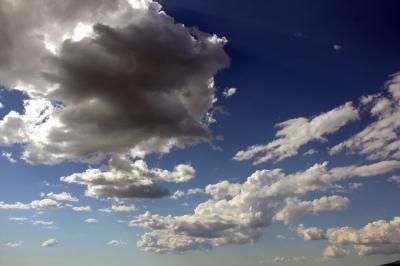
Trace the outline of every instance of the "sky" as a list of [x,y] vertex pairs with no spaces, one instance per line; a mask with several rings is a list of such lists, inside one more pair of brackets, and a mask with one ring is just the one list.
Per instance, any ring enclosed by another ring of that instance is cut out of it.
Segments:
[[69,265],[175,265],[377,265],[397,260],[400,256],[400,58],[399,1],[324,1],[254,0],[246,2],[222,0],[215,1],[151,0],[0,0],[0,265],[26,266]]

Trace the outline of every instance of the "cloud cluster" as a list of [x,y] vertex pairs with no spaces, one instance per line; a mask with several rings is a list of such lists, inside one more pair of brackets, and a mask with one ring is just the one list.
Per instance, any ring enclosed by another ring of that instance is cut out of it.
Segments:
[[302,224],[300,224],[296,229],[297,234],[303,238],[305,240],[319,240],[326,239],[326,237],[324,234],[323,230],[316,227],[311,227],[307,228]]
[[386,94],[381,93],[381,94],[365,96],[361,98],[361,103],[369,108],[369,112],[376,120],[361,131],[343,142],[338,144],[330,149],[330,154],[334,155],[346,150],[352,153],[355,153],[363,155],[369,160],[396,159],[400,159],[400,77],[400,73],[398,73],[393,75],[391,80],[386,83]]
[[0,145],[23,144],[23,157],[27,162],[51,164],[66,160],[98,160],[111,153],[121,153],[133,156],[143,156],[151,152],[166,153],[173,147],[178,147],[212,139],[209,130],[203,119],[215,101],[215,90],[213,78],[217,72],[229,65],[229,58],[223,49],[226,39],[177,23],[161,9],[160,4],[149,0],[85,1],[38,1],[8,0],[1,3],[0,10],[3,37],[0,43],[0,80],[4,86],[23,91],[28,97],[24,104],[24,112],[20,114],[13,111],[0,120]]
[[369,223],[360,229],[349,227],[332,228],[327,230],[327,238],[329,242],[337,246],[351,245],[359,256],[363,256],[377,254],[400,254],[400,217],[394,217],[393,220],[388,221],[380,220]]
[[140,160],[132,161],[126,158],[118,156],[114,156],[109,162],[108,166],[104,169],[96,168],[92,168],[80,173],[76,173],[69,176],[60,177],[61,181],[69,183],[75,183],[88,186],[84,195],[91,197],[131,198],[159,198],[169,195],[168,190],[160,185],[161,182],[171,182],[175,183],[186,182],[194,178],[195,172],[194,168],[187,164],[182,164],[175,166],[174,170],[170,171],[157,168],[149,168],[144,160]]
[[312,141],[326,141],[324,137],[337,131],[348,123],[359,119],[358,110],[354,108],[351,102],[350,102],[312,118],[307,118],[303,117],[291,119],[278,124],[275,126],[279,129],[275,136],[274,140],[265,145],[254,145],[244,150],[237,152],[233,159],[238,161],[254,159],[253,164],[259,164],[270,160],[279,161],[298,154],[299,149],[304,145]]
[[335,187],[335,182],[357,176],[373,176],[389,172],[400,168],[400,162],[393,163],[389,161],[363,166],[352,166],[328,169],[327,163],[317,164],[304,171],[286,175],[281,169],[265,170],[259,170],[255,172],[243,183],[231,183],[225,180],[214,185],[210,185],[205,189],[210,195],[210,199],[198,205],[195,209],[193,214],[178,216],[163,216],[147,212],[138,216],[130,222],[130,226],[138,226],[151,229],[151,231],[144,234],[138,242],[138,246],[145,250],[162,253],[167,252],[179,253],[194,249],[210,249],[214,247],[230,244],[241,244],[254,242],[262,237],[263,230],[275,221],[280,220],[290,222],[307,213],[314,213],[325,210],[340,210],[347,206],[348,198],[337,196],[324,197],[310,201],[300,201],[301,197],[311,192],[324,191]]
[[17,210],[41,209],[57,209],[62,207],[60,203],[52,199],[50,199],[46,198],[46,199],[39,200],[35,200],[30,203],[24,203],[18,202],[10,204],[0,201],[0,209]]

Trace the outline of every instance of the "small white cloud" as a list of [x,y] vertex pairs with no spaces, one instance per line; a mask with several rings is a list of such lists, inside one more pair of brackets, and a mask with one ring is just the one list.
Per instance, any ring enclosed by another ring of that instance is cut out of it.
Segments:
[[236,95],[237,89],[238,88],[233,88],[234,87],[230,88],[225,88],[223,92],[223,96],[226,98],[228,98],[234,95],[235,93]]
[[13,221],[20,223],[22,223],[28,220],[28,218],[24,217],[11,217],[9,218],[8,219],[8,220]]
[[47,221],[36,220],[32,221],[33,226],[34,225],[38,225],[49,226],[54,225],[54,222],[52,221]]
[[296,230],[297,234],[303,238],[305,240],[319,240],[326,239],[326,238],[322,230],[316,227],[311,227],[307,228],[302,224],[300,224],[297,228]]
[[286,236],[279,234],[275,236],[277,237],[276,238],[284,240],[282,239],[286,239]]
[[89,206],[75,206],[71,208],[73,211],[78,212],[89,212],[91,211],[91,207]]
[[94,218],[89,218],[84,221],[86,223],[98,223],[98,220]]
[[122,245],[126,245],[128,243],[125,241],[116,240],[112,240],[108,242],[107,241],[107,245],[114,246],[112,247],[117,247]]
[[339,246],[335,245],[328,245],[324,251],[323,256],[326,258],[342,258],[346,256],[350,255],[350,251],[343,248]]
[[5,152],[3,151],[1,155],[7,160],[12,163],[16,163],[17,161],[17,160],[13,158],[13,156],[11,152]]
[[51,192],[49,193],[47,193],[47,197],[58,201],[66,201],[77,202],[78,200],[78,198],[74,197],[69,193],[65,192],[58,193],[58,194]]
[[58,244],[59,242],[55,239],[51,238],[53,239],[49,239],[45,241],[40,245],[43,247],[52,247]]
[[308,150],[302,155],[307,156],[311,156],[318,153],[318,151],[314,149],[310,149]]
[[391,176],[388,180],[388,181],[393,182],[394,182],[400,185],[400,175],[395,175],[397,176]]
[[9,242],[4,244],[3,246],[11,248],[17,248],[22,247],[24,241],[21,241],[17,242]]

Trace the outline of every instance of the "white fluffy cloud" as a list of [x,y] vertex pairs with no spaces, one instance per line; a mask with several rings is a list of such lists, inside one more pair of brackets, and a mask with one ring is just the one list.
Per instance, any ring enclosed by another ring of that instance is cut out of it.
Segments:
[[94,218],[88,218],[83,221],[86,223],[90,223],[88,224],[94,223],[98,223],[98,220]]
[[30,203],[24,203],[18,202],[10,204],[5,203],[1,201],[0,202],[0,209],[26,210],[33,209],[57,209],[62,207],[61,204],[56,201],[55,200],[46,198],[46,199],[39,200],[35,200]]
[[254,159],[253,163],[256,164],[262,163],[270,160],[279,161],[298,154],[299,149],[304,145],[312,141],[325,141],[325,136],[326,136],[335,132],[350,122],[357,120],[359,117],[358,111],[353,106],[351,102],[347,103],[328,112],[324,113],[312,118],[305,118],[303,117],[291,119],[278,124],[276,126],[279,130],[276,134],[273,141],[265,145],[255,145],[251,146],[245,150],[237,152],[233,159],[238,161]]
[[223,96],[226,98],[228,98],[234,95],[235,93],[236,95],[237,89],[237,88],[232,87],[230,88],[225,88],[223,92]]
[[76,212],[89,212],[91,211],[91,207],[89,206],[75,206],[71,207],[72,210]]
[[40,245],[43,247],[52,247],[58,244],[59,242],[55,239],[51,238],[53,239],[49,239],[45,241]]
[[297,234],[303,238],[305,240],[319,240],[326,239],[326,237],[322,229],[315,227],[311,227],[307,228],[302,224],[300,224],[296,229]]
[[0,43],[0,75],[1,85],[24,92],[29,97],[24,103],[24,111],[20,114],[13,111],[0,120],[0,145],[22,144],[24,158],[27,162],[50,164],[66,160],[93,160],[98,161],[108,154],[119,153],[135,156],[143,156],[149,153],[167,153],[173,147],[182,147],[188,144],[211,140],[211,135],[204,119],[208,111],[213,107],[215,96],[214,77],[217,72],[229,65],[229,58],[223,48],[227,41],[224,37],[220,37],[177,23],[161,9],[161,5],[154,1],[124,0],[77,1],[49,0],[40,1],[6,0],[0,5],[0,16],[2,20],[2,39]]
[[169,195],[168,190],[160,185],[160,182],[171,182],[175,183],[186,182],[194,178],[195,170],[191,165],[185,164],[176,165],[173,171],[164,170],[159,168],[149,168],[144,160],[132,161],[122,157],[114,156],[110,161],[107,167],[102,169],[93,168],[89,169],[82,173],[76,173],[69,176],[60,177],[60,180],[64,182],[81,184],[87,186],[85,194],[90,197],[105,197],[128,198],[157,198]]
[[17,222],[22,223],[28,220],[28,218],[26,217],[11,217],[7,219],[11,220],[9,221],[13,221]]
[[12,163],[16,163],[17,161],[17,160],[13,158],[13,154],[10,152],[4,152],[4,150],[1,154],[1,156],[5,158],[7,160]]
[[78,198],[74,197],[69,193],[66,192],[56,193],[51,192],[46,194],[47,197],[53,199],[57,201],[66,201],[75,202],[79,201]]
[[350,251],[339,246],[333,245],[328,245],[325,249],[323,253],[323,256],[327,258],[342,258],[346,256],[350,255],[351,252]]
[[361,256],[377,254],[400,254],[400,217],[394,217],[393,220],[388,221],[380,220],[369,223],[360,229],[349,227],[332,228],[327,230],[327,237],[330,243],[337,245],[351,245],[357,253],[357,254]]
[[163,216],[147,212],[138,216],[130,222],[130,226],[138,226],[152,229],[144,234],[138,242],[138,246],[145,250],[162,253],[169,252],[181,253],[193,249],[207,249],[228,244],[241,244],[254,242],[262,237],[263,230],[277,220],[284,220],[288,222],[307,213],[314,213],[325,210],[342,210],[348,203],[348,198],[337,196],[323,197],[310,201],[300,201],[301,197],[311,192],[324,191],[335,187],[335,182],[357,176],[373,176],[385,173],[400,168],[400,162],[394,163],[383,162],[364,166],[355,166],[327,169],[327,163],[316,164],[305,171],[287,175],[280,169],[266,170],[259,170],[255,172],[243,183],[232,183],[225,181],[206,187],[206,192],[212,197],[196,207],[193,214],[178,216]]
[[32,224],[35,225],[50,226],[54,225],[54,221],[47,221],[36,220],[32,221]]
[[330,154],[334,155],[346,150],[352,153],[357,153],[366,156],[366,158],[370,160],[395,159],[400,159],[400,88],[400,73],[398,73],[393,75],[391,80],[386,85],[387,90],[386,94],[382,94],[365,96],[360,101],[369,108],[371,114],[376,120],[368,125],[367,127],[347,140],[338,144],[330,149]]

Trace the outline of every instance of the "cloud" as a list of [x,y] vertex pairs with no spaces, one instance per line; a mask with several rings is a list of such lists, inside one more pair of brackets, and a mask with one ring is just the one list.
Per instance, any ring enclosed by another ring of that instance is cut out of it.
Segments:
[[302,261],[306,260],[306,257],[302,256],[291,257],[277,256],[275,257],[274,257],[273,261],[276,262],[280,263],[283,262],[295,262]]
[[25,203],[17,202],[12,204],[8,204],[1,201],[0,202],[0,209],[26,210],[33,209],[57,209],[63,207],[58,202],[51,199],[44,199],[40,200],[35,200],[30,203]]
[[132,212],[136,210],[136,206],[132,204],[133,205],[126,205],[122,204],[118,205],[112,204],[111,208],[107,208],[99,209],[99,211],[107,213],[116,212]]
[[194,210],[193,214],[177,216],[168,215],[164,216],[146,212],[131,220],[129,225],[143,227],[151,230],[143,234],[137,244],[141,249],[161,253],[169,252],[174,253],[182,253],[189,250],[198,249],[208,249],[230,244],[242,244],[255,242],[261,238],[264,230],[278,220],[283,220],[289,223],[296,218],[307,213],[316,213],[322,211],[336,211],[345,208],[349,202],[347,198],[339,196],[326,196],[309,201],[302,201],[300,198],[312,192],[323,192],[336,187],[334,183],[353,177],[363,177],[379,175],[400,168],[400,162],[382,162],[369,165],[343,167],[328,169],[326,163],[316,164],[304,171],[286,175],[281,169],[265,170],[257,170],[243,183],[232,183],[225,181],[206,187],[205,191],[210,195],[210,199],[199,204]]
[[47,221],[35,220],[31,222],[33,223],[31,224],[36,225],[50,226],[54,225],[54,221]]
[[318,151],[314,149],[310,149],[306,151],[303,155],[304,156],[311,156],[318,153]]
[[300,224],[296,229],[297,234],[303,238],[305,240],[319,240],[326,239],[326,237],[323,232],[323,230],[316,227],[311,227],[307,228],[302,224]]
[[59,242],[55,239],[51,238],[53,239],[49,239],[45,241],[40,245],[43,247],[52,247],[58,244]]
[[335,195],[333,196],[324,196],[318,199],[311,201],[300,201],[297,199],[288,198],[286,201],[286,206],[276,214],[276,219],[284,221],[285,224],[290,224],[299,218],[308,213],[313,213],[315,214],[322,211],[340,211],[346,208],[349,203],[349,199],[345,197]]
[[58,194],[51,192],[46,194],[47,197],[58,201],[66,201],[75,202],[79,201],[78,198],[74,197],[69,193],[65,192],[58,193]]
[[11,152],[5,152],[3,151],[1,155],[7,160],[12,163],[16,163],[17,161],[17,160],[13,158],[13,156]]
[[166,196],[169,194],[168,190],[160,185],[160,182],[168,182],[177,183],[186,182],[194,178],[195,172],[194,168],[190,165],[186,164],[182,164],[175,166],[173,171],[164,170],[159,168],[149,168],[144,160],[132,161],[126,158],[114,156],[109,162],[108,166],[102,169],[92,168],[80,173],[76,173],[69,176],[60,177],[61,181],[69,183],[75,183],[88,186],[85,192],[85,196],[94,197],[136,198],[158,198]]
[[334,50],[341,50],[343,48],[342,45],[338,44],[334,44],[333,47]]
[[89,212],[91,211],[91,207],[89,206],[73,206],[71,209],[76,212]]
[[117,247],[122,245],[126,245],[127,243],[126,241],[114,240],[109,240],[111,241],[107,242],[107,245],[114,246],[112,247]]
[[312,141],[326,141],[325,136],[333,133],[337,131],[348,123],[359,119],[358,111],[354,108],[351,102],[349,102],[326,113],[323,113],[313,118],[305,118],[303,117],[291,119],[275,125],[279,129],[273,141],[265,145],[254,145],[244,150],[237,152],[233,159],[239,161],[254,159],[253,164],[259,164],[270,160],[279,161],[298,154],[299,149],[304,145]]
[[365,96],[361,100],[369,109],[370,113],[375,119],[375,121],[371,123],[362,130],[348,139],[336,145],[328,150],[332,156],[343,151],[347,151],[365,156],[369,160],[396,159],[400,159],[400,122],[398,118],[400,115],[400,74],[398,73],[393,75],[391,80],[386,83],[386,90],[384,94]]
[[323,253],[323,256],[327,258],[342,258],[346,256],[350,255],[351,252],[339,246],[334,245],[330,245],[326,247]]
[[19,223],[22,223],[28,220],[28,218],[26,217],[12,217],[8,218],[8,220],[13,221],[15,221]]
[[186,196],[198,194],[202,194],[207,193],[201,188],[194,188],[190,189],[186,190],[188,191],[183,191],[179,190],[175,191],[173,195],[170,197],[173,199],[178,199],[184,196]]
[[22,247],[22,246],[24,242],[25,241],[21,241],[17,242],[9,242],[2,245],[9,248],[17,248]]
[[380,220],[369,223],[360,229],[349,227],[331,228],[327,230],[327,237],[330,243],[337,245],[351,245],[360,257],[361,256],[380,254],[400,254],[400,217],[394,217],[393,220],[388,221]]
[[226,98],[228,98],[234,95],[235,93],[236,95],[237,90],[238,89],[233,87],[231,88],[225,88],[223,92],[223,96]]
[[394,175],[396,176],[391,176],[388,180],[392,182],[394,182],[400,185],[400,176],[398,175]]
[[91,224],[92,223],[98,223],[98,220],[94,218],[87,218],[89,219],[85,219],[84,222],[87,223]]
[[207,113],[213,106],[215,96],[214,77],[217,72],[229,66],[229,58],[223,48],[227,41],[224,37],[220,37],[177,23],[161,9],[160,4],[152,1],[76,1],[31,1],[16,0],[2,4],[0,11],[4,34],[0,46],[0,79],[4,86],[23,91],[28,97],[24,104],[24,110],[20,115],[13,110],[0,121],[0,145],[22,144],[23,150],[23,159],[31,163],[53,164],[66,160],[99,161],[107,155],[116,153],[142,157],[150,153],[167,153],[173,147],[181,148],[186,145],[211,140],[211,134],[204,120]]

